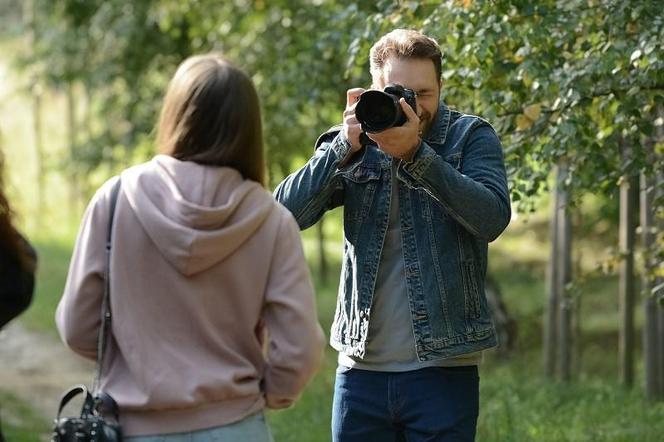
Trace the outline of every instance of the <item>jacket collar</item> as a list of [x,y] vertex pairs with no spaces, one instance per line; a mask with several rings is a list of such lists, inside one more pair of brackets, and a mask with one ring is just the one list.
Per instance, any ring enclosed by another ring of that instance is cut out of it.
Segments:
[[450,122],[451,112],[447,106],[441,101],[438,112],[430,129],[423,139],[428,143],[432,143],[441,145],[445,142]]

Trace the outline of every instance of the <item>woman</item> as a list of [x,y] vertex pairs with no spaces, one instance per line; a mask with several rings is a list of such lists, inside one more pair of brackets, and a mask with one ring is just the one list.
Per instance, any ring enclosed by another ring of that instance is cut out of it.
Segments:
[[[316,316],[313,290],[301,245],[298,226],[292,217],[264,188],[264,166],[259,101],[251,79],[218,55],[193,56],[180,65],[168,88],[158,124],[157,143],[160,154],[147,163],[127,169],[120,175],[121,185],[114,218],[110,274],[110,305],[114,316],[100,387],[118,402],[123,433],[132,441],[156,440],[148,436],[167,436],[158,440],[228,440],[261,441],[272,440],[263,416],[263,408],[285,408],[294,402],[321,362],[324,338]],[[103,287],[104,253],[111,189],[117,177],[104,184],[92,199],[82,220],[63,296],[56,312],[56,324],[65,343],[80,355],[95,359]]]

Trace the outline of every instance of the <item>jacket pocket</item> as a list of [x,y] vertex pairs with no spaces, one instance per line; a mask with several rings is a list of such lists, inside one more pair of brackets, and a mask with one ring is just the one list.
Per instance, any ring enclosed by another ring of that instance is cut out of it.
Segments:
[[358,164],[359,165],[349,170],[342,173],[343,178],[351,183],[360,184],[364,184],[374,180],[378,180],[380,178],[381,170],[379,164],[373,165]]
[[352,243],[356,242],[361,226],[367,218],[373,206],[376,202],[374,197],[381,175],[381,168],[377,165],[360,165],[342,174],[344,181],[345,192],[344,193],[344,228],[346,238]]
[[462,274],[464,283],[465,301],[465,308],[468,319],[478,319],[480,316],[480,306],[479,291],[477,281],[477,274],[475,270],[475,265],[473,261],[469,260],[463,262],[463,270]]

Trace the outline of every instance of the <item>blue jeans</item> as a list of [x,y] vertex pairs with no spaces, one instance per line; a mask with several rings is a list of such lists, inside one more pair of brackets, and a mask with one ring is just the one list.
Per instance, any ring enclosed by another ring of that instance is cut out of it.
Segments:
[[126,437],[123,439],[127,442],[234,442],[238,441],[249,442],[274,442],[263,412],[260,412],[253,415],[249,416],[238,422],[222,426],[191,432],[175,433],[159,435]]
[[373,441],[390,442],[404,441],[411,442],[433,442],[474,441],[479,410],[479,378],[477,366],[449,367],[433,367],[405,372],[381,372],[347,368],[340,366],[337,370],[333,405],[332,426],[332,438],[334,442],[369,442]]

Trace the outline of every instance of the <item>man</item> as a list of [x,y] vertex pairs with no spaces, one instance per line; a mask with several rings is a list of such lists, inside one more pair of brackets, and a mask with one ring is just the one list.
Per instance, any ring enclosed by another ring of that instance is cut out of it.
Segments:
[[416,92],[416,110],[402,98],[398,103],[408,120],[402,125],[366,135],[370,142],[361,142],[362,127],[354,112],[363,89],[349,89],[341,127],[331,129],[317,140],[315,153],[305,166],[285,179],[274,192],[277,199],[291,210],[302,229],[314,225],[328,209],[344,205],[344,252],[337,306],[330,341],[339,354],[332,419],[333,441],[423,441],[474,440],[478,413],[479,389],[478,365],[484,350],[497,345],[484,291],[488,243],[498,237],[510,221],[510,206],[501,144],[490,124],[479,118],[450,110],[441,100],[441,53],[436,41],[416,31],[396,30],[382,37],[370,50],[372,89],[383,90],[388,84],[397,84]]

